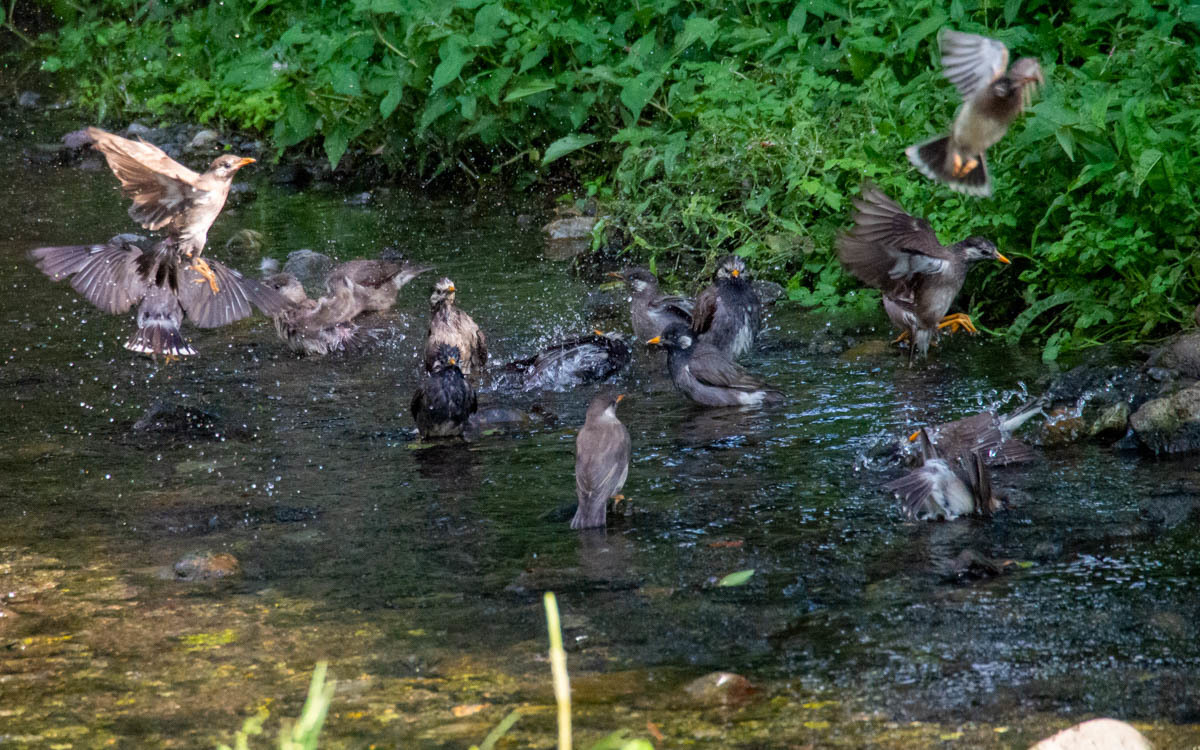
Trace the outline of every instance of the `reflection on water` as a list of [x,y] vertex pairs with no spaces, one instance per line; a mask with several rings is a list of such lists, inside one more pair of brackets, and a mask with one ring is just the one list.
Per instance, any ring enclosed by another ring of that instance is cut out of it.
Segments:
[[[33,168],[7,153],[2,176],[5,355],[0,370],[5,417],[0,424],[0,584],[13,594],[0,602],[0,704],[7,711],[0,737],[61,738],[88,747],[114,742],[193,745],[224,739],[263,699],[294,715],[313,661],[324,657],[344,683],[327,731],[332,743],[461,747],[480,738],[515,704],[550,702],[539,593],[559,593],[586,732],[656,725],[704,746],[752,745],[756,733],[821,745],[929,746],[930,735],[895,733],[913,719],[967,732],[977,745],[1027,741],[1044,728],[1098,712],[1154,722],[1200,722],[1200,610],[1193,590],[1200,573],[1194,504],[1200,482],[1192,464],[1141,461],[1089,446],[1051,453],[1034,466],[996,472],[1030,499],[994,520],[913,525],[879,488],[898,468],[861,458],[884,438],[917,424],[956,418],[1009,396],[1015,405],[1044,373],[1037,359],[984,338],[948,341],[925,369],[909,370],[893,352],[854,360],[808,353],[801,332],[820,324],[794,309],[778,308],[753,369],[790,395],[784,406],[751,412],[697,410],[673,391],[659,353],[636,346],[634,364],[617,379],[635,450],[626,495],[607,532],[571,533],[573,439],[594,386],[563,393],[484,389],[481,407],[505,405],[542,415],[520,429],[466,444],[414,449],[408,402],[417,382],[429,284],[423,278],[402,290],[396,310],[380,318],[381,345],[359,358],[296,359],[261,317],[218,331],[188,330],[201,356],[159,367],[120,348],[130,321],[96,312],[63,284],[51,284],[23,256],[31,246],[100,240],[131,227],[107,170]],[[585,297],[599,280],[577,278],[566,263],[545,258],[541,235],[515,218],[538,207],[492,197],[479,204],[389,191],[367,206],[348,206],[338,192],[282,190],[250,172],[250,187],[216,223],[211,254],[249,272],[259,257],[222,247],[242,227],[260,231],[272,256],[306,247],[342,258],[373,256],[389,245],[455,279],[461,304],[486,330],[496,363],[602,324],[623,331],[629,323],[589,317]],[[742,673],[760,687],[763,700],[730,715],[690,709],[678,686],[716,668]],[[243,565],[240,578],[202,584],[175,582],[161,572],[189,551],[231,551]],[[1015,563],[1002,578],[967,583],[949,581],[944,571],[963,550]],[[208,420],[180,431],[133,427],[155,402],[196,409]],[[550,720],[535,715],[518,726],[530,743],[546,745]],[[756,573],[743,588],[716,589],[720,576],[752,567]],[[453,705],[490,705],[468,721],[454,718]]]

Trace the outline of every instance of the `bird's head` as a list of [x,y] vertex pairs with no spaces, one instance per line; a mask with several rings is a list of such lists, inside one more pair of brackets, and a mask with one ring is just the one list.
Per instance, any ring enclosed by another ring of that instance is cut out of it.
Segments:
[[456,288],[453,281],[447,277],[443,277],[434,284],[430,300],[431,307],[436,307],[444,302],[453,303],[455,299]]
[[435,373],[441,372],[449,368],[459,369],[459,364],[461,357],[459,347],[451,345],[444,344],[439,346],[434,361],[432,371]]
[[587,411],[587,417],[590,419],[602,418],[616,420],[616,407],[624,398],[624,394],[617,393],[611,390],[606,389],[596,394],[590,402]]
[[257,160],[249,157],[244,157],[228,154],[216,158],[210,165],[208,172],[219,179],[226,180],[232,180],[233,175],[242,167]]
[[619,272],[612,272],[607,275],[624,280],[633,292],[637,293],[657,289],[657,281],[654,275],[647,269],[640,267],[632,267]]
[[289,302],[293,304],[303,303],[308,297],[303,286],[297,277],[290,273],[283,272],[274,274],[263,279],[265,285],[275,290]]
[[741,257],[734,255],[730,255],[722,258],[717,267],[715,278],[719,280],[726,279],[748,279],[749,275],[744,261]]
[[661,335],[648,340],[646,344],[660,345],[668,349],[686,350],[691,348],[694,342],[693,334],[688,327],[680,323],[675,323],[668,327]]
[[1006,264],[1012,262],[1007,258],[999,253],[994,243],[983,237],[972,236],[958,243],[958,247],[967,263],[984,260],[994,260]]

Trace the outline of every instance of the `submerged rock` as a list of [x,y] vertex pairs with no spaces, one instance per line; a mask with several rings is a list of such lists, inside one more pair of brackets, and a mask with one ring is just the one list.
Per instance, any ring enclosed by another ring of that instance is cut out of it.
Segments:
[[133,433],[152,433],[158,435],[172,435],[192,439],[219,439],[223,437],[248,437],[251,431],[243,425],[228,428],[221,416],[196,405],[180,403],[163,399],[155,402],[132,426]]
[[238,574],[240,570],[239,562],[234,556],[228,553],[215,553],[208,550],[190,553],[179,560],[173,567],[176,579],[183,581],[199,581],[220,579]]
[[1200,451],[1200,384],[1196,384],[1168,396],[1147,401],[1130,417],[1129,424],[1140,444],[1154,453],[1187,453]]
[[1029,750],[1151,750],[1152,746],[1144,736],[1129,724],[1114,719],[1102,718],[1087,721],[1064,730],[1032,746]]
[[1134,366],[1104,365],[1089,365],[1080,366],[1057,376],[1046,390],[1045,397],[1047,418],[1042,436],[1045,445],[1063,445],[1089,437],[1112,439],[1126,432],[1126,421],[1129,415],[1144,403],[1158,395],[1162,387],[1145,369]]
[[690,697],[694,703],[701,706],[740,705],[748,702],[757,690],[748,679],[736,673],[724,672],[714,672],[698,678],[684,686],[684,690]]
[[560,240],[590,238],[593,229],[598,219],[594,216],[567,216],[552,221],[543,226],[543,230],[551,240]]
[[326,276],[333,266],[333,261],[329,256],[307,249],[301,249],[289,253],[283,268],[283,272],[292,274],[305,285],[323,285]]

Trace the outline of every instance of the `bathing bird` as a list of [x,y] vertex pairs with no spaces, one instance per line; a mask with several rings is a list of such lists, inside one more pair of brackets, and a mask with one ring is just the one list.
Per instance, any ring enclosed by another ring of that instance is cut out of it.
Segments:
[[433,360],[432,367],[411,400],[410,410],[422,439],[460,436],[470,417],[477,409],[477,398],[474,386],[467,380],[459,367],[459,349],[451,345],[442,344],[438,348]]
[[673,324],[661,336],[650,339],[646,343],[663,345],[668,351],[668,366],[673,382],[679,391],[698,404],[711,407],[740,406],[756,406],[781,402],[784,398],[782,393],[749,374],[732,360],[727,353],[708,343],[698,340],[693,332],[681,324]]
[[461,355],[458,359],[458,367],[464,375],[474,378],[481,378],[487,358],[487,348],[485,335],[469,314],[455,306],[456,288],[452,280],[444,277],[435,282],[430,299],[431,316],[425,344],[424,362],[426,371],[431,373],[442,344],[456,347]]
[[601,392],[592,399],[588,407],[584,425],[576,437],[576,458],[575,473],[578,508],[570,524],[572,529],[600,528],[606,525],[607,504],[610,499],[623,499],[619,494],[627,479],[631,450],[631,442],[629,432],[616,416],[616,409],[624,395]]
[[761,327],[762,305],[750,282],[750,277],[743,259],[734,254],[720,259],[715,272],[713,282],[697,296],[692,314],[692,330],[700,342],[710,344],[736,360],[753,346]]
[[990,515],[1002,507],[1002,502],[994,493],[987,464],[981,453],[977,451],[955,457],[944,457],[933,444],[926,429],[922,429],[918,437],[923,464],[903,477],[888,483],[884,487],[901,499],[907,514],[915,520],[951,520],[970,514]]
[[607,275],[624,280],[631,293],[631,302],[630,307],[632,327],[637,340],[642,341],[661,335],[672,324],[678,322],[691,327],[692,320],[693,300],[685,297],[665,294],[660,291],[657,278],[647,269],[640,267],[632,267],[619,272],[612,272]]

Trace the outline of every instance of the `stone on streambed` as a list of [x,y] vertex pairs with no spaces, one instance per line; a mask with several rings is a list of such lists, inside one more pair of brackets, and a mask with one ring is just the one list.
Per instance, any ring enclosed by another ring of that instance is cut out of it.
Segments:
[[1130,413],[1159,394],[1162,387],[1142,368],[1132,366],[1084,364],[1055,377],[1045,393],[1047,418],[1042,433],[1042,444],[1049,446],[1069,444],[1088,437],[1115,439],[1126,432],[1125,421]]
[[1176,454],[1200,451],[1200,384],[1196,384],[1168,396],[1153,399],[1144,403],[1130,416],[1129,424],[1140,444],[1148,450],[1156,454]]
[[590,238],[593,229],[598,219],[594,216],[566,216],[552,221],[541,227],[550,240],[561,240]]
[[305,286],[315,285],[323,287],[325,278],[333,265],[333,261],[329,256],[307,249],[302,249],[290,252],[283,268],[284,272],[292,274]]
[[209,550],[190,553],[179,560],[173,567],[175,578],[181,581],[199,581],[214,580],[234,576],[240,572],[240,566],[238,560],[232,555],[228,553],[216,553]]
[[734,706],[743,704],[749,701],[757,690],[748,679],[738,674],[727,672],[713,672],[693,680],[684,686],[684,691],[695,705],[704,706]]
[[1114,719],[1102,718],[1087,721],[1062,731],[1032,746],[1029,750],[1152,750],[1152,746],[1144,736],[1129,724]]

